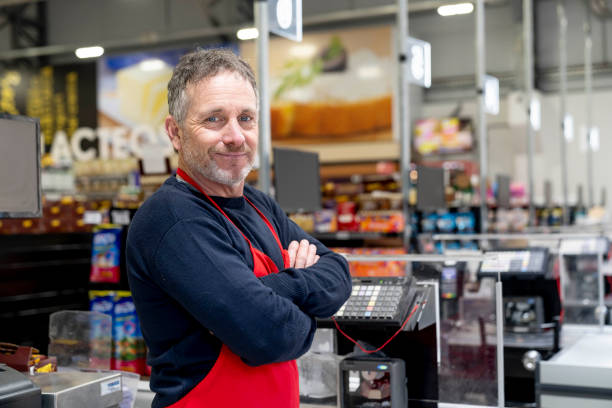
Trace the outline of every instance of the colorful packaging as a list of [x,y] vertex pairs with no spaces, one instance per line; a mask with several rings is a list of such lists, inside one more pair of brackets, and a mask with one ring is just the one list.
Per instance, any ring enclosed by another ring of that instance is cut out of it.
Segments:
[[438,216],[436,223],[436,227],[437,225],[438,230],[444,233],[451,233],[454,231],[456,223],[455,214],[449,213],[444,213]]
[[114,319],[113,323],[114,355],[115,369],[120,370],[133,372],[141,374],[145,374],[146,366],[146,350],[143,336],[140,327],[134,303],[130,291],[116,291],[114,301]]
[[357,207],[355,202],[349,201],[344,202],[337,203],[337,212],[338,216],[337,219],[338,231],[358,231],[359,225],[356,212],[357,212]]
[[403,231],[405,223],[403,213],[398,211],[386,211],[366,212],[364,211],[359,213],[360,227],[360,231],[371,232],[394,233],[398,233]]
[[[406,275],[406,262],[402,261],[349,261],[350,272],[352,276],[376,276],[380,277],[393,276],[402,276]],[[402,255],[407,253],[403,248],[353,248],[349,250],[351,254],[362,255]]]
[[438,216],[436,213],[431,213],[421,219],[421,227],[423,232],[429,232],[431,233],[436,231],[436,224]]
[[120,262],[121,240],[121,228],[101,228],[95,231],[93,238],[92,260],[91,265],[90,282],[97,282],[120,283]]
[[337,223],[336,210],[326,209],[315,211],[314,216],[314,228],[315,232],[322,233],[336,232],[338,228]]
[[[97,321],[93,321],[92,331],[90,336],[94,344],[94,349],[98,349],[93,353],[92,360],[98,359],[101,361],[93,361],[93,366],[106,366],[111,369],[114,369],[113,347],[112,336],[112,322],[110,327],[106,327],[107,321],[100,320],[99,325]],[[90,311],[102,313],[111,316],[111,323],[114,318],[114,302],[115,292],[107,290],[94,290],[89,291],[90,307]],[[104,361],[108,362],[110,357],[109,365],[106,365]]]
[[475,228],[475,221],[474,214],[470,212],[462,212],[456,214],[455,222],[456,222],[457,231],[460,233],[473,233]]

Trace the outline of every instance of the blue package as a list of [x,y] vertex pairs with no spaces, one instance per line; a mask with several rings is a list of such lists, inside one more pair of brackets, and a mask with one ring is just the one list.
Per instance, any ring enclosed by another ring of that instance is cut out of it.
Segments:
[[475,226],[475,221],[474,214],[470,212],[462,212],[456,214],[456,218],[455,218],[457,230],[460,233],[473,233]]
[[436,230],[436,222],[438,217],[436,213],[433,213],[426,215],[421,221],[422,232],[435,232]]
[[452,233],[455,229],[456,222],[455,221],[455,215],[450,213],[445,213],[438,216],[437,222],[436,222],[438,230],[444,233]]

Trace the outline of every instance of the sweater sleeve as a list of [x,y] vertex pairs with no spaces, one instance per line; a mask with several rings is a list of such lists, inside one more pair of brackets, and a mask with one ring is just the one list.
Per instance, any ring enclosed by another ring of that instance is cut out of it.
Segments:
[[351,279],[347,261],[340,255],[333,252],[317,240],[306,233],[296,224],[287,217],[278,206],[274,206],[276,219],[280,227],[280,235],[283,246],[286,248],[291,241],[305,239],[317,246],[317,254],[321,257],[317,263],[307,268],[287,268],[276,274],[272,274],[261,278],[262,282],[267,286],[271,288],[278,294],[294,302],[299,308],[310,316],[324,318],[332,316],[346,301],[351,293]]
[[231,240],[227,239],[227,230],[210,218],[199,217],[178,222],[167,232],[157,248],[155,256],[155,269],[156,277],[165,290],[201,324],[207,328],[250,366],[295,359],[309,349],[317,324],[312,317],[302,311],[291,300],[277,294],[258,279],[248,267],[243,254],[233,247]]

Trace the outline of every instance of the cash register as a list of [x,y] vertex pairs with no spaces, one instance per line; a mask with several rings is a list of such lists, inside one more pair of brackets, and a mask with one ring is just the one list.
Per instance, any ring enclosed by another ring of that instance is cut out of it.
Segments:
[[505,393],[507,402],[525,404],[535,403],[535,369],[538,361],[550,358],[559,348],[559,317],[562,310],[557,282],[552,273],[552,259],[547,248],[533,247],[524,248],[489,251],[485,254],[493,254],[496,258],[489,258],[481,263],[478,274],[480,278],[500,278],[503,284],[504,344]]
[[[396,277],[353,277],[352,295],[331,319],[320,319],[319,327],[333,327],[337,329],[337,351],[346,358],[340,363],[339,382],[339,403],[344,408],[396,406],[429,407],[438,397],[436,346],[436,329],[435,292],[432,286],[419,285],[412,276]],[[378,349],[376,353],[369,353]]]

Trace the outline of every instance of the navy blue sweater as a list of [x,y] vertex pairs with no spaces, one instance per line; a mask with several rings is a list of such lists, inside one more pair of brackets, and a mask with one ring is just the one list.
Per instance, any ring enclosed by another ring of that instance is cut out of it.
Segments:
[[315,317],[328,317],[335,313],[350,295],[351,283],[348,266],[345,260],[308,235],[289,219],[272,199],[255,189],[245,185],[244,193],[273,225],[285,249],[292,240],[306,239],[316,245],[320,260],[312,267],[284,269],[280,250],[266,224],[243,197],[233,198],[213,197],[256,248],[268,255],[280,269],[279,273],[256,279],[253,273],[253,260],[247,243],[237,229],[200,193],[191,186],[172,177],[136,212],[130,227],[127,240],[128,279],[146,343],[149,349],[148,364],[152,366],[151,389],[157,393],[152,408],[167,406],[180,399],[207,375],[218,357],[223,342],[246,363],[253,366],[296,359],[309,349],[316,327]]

